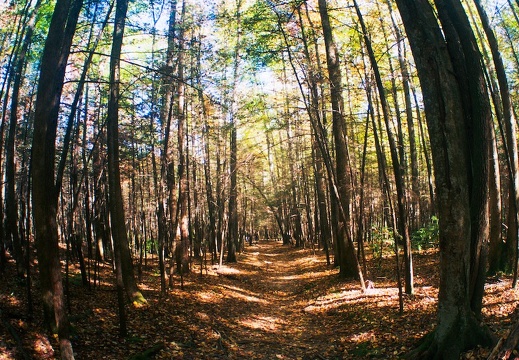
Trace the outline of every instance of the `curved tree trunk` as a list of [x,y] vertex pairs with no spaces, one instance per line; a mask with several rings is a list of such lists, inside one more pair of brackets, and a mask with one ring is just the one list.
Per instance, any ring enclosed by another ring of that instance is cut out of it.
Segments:
[[484,282],[485,246],[488,236],[488,204],[487,195],[488,183],[489,135],[491,119],[490,108],[477,44],[460,2],[456,0],[435,0],[442,29],[435,18],[435,11],[427,0],[397,0],[416,63],[423,92],[434,163],[440,226],[440,282],[438,324],[435,331],[421,347],[411,354],[411,357],[457,359],[461,352],[478,344],[488,345],[492,340],[485,327],[480,326],[475,313],[480,312]]
[[55,161],[55,147],[57,123],[60,106],[60,100],[67,61],[70,51],[71,44],[82,5],[82,1],[58,0],[55,7],[42,57],[39,82],[37,92],[32,150],[33,211],[41,290],[42,291],[45,320],[58,334],[62,359],[74,359],[70,336],[70,327],[65,307],[58,242],[58,229],[56,220],[58,204],[58,191],[54,183]]

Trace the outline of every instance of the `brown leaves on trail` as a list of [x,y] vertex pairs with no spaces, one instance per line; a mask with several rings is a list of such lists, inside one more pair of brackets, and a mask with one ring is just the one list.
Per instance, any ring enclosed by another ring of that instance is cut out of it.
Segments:
[[[263,243],[245,248],[246,252],[238,256],[238,263],[211,267],[200,276],[197,260],[192,273],[184,278],[184,291],[179,288],[180,279],[174,279],[177,285],[161,298],[157,264],[150,260],[143,274],[142,290],[149,304],[139,308],[128,305],[129,336],[123,339],[118,336],[117,302],[110,265],[103,266],[101,287],[91,290],[81,287],[74,269],[71,276],[71,321],[74,329],[73,344],[77,359],[300,359],[334,359],[399,358],[410,350],[422,336],[434,328],[437,292],[437,252],[431,251],[415,254],[416,294],[405,297],[405,314],[398,316],[398,292],[394,275],[394,257],[369,259],[367,278],[375,285],[365,293],[361,293],[357,281],[345,282],[338,280],[338,270],[327,266],[323,254],[289,247],[273,242]],[[11,280],[0,284],[0,300],[3,322],[8,321],[20,336],[24,351],[35,359],[52,359],[58,356],[57,341],[42,328],[41,309],[36,309],[37,318],[31,321],[25,315],[25,288]],[[486,322],[500,336],[504,336],[517,318],[509,316],[515,309],[519,295],[516,290],[510,290],[510,278],[489,279],[483,314]],[[15,342],[4,326],[0,326],[0,360],[22,358]],[[468,359],[484,359],[491,349],[475,349],[462,357]]]

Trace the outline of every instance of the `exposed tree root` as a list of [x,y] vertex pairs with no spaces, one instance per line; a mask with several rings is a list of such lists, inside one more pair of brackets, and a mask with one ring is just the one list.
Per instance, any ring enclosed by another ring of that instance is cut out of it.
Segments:
[[449,328],[445,328],[441,329],[438,327],[433,331],[424,336],[417,347],[406,355],[406,359],[431,359],[458,360],[461,353],[474,348],[478,345],[486,347],[491,346],[497,342],[496,337],[486,325],[478,323],[474,316],[469,319],[458,319],[450,324]]
[[519,342],[519,320],[511,330],[507,338],[501,338],[497,344],[494,348],[491,354],[489,355],[488,360],[508,360],[513,353],[514,350],[517,346]]

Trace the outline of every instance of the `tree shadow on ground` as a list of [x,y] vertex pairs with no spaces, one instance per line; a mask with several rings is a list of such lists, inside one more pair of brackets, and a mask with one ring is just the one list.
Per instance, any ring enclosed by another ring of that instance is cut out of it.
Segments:
[[[375,287],[362,294],[356,281],[340,281],[337,269],[326,265],[325,254],[307,249],[298,249],[271,241],[248,246],[238,257],[238,262],[220,267],[210,265],[200,273],[200,261],[194,261],[192,273],[184,278],[184,291],[179,287],[180,279],[174,278],[175,287],[165,296],[160,296],[160,281],[156,259],[151,259],[144,271],[141,286],[149,304],[145,307],[136,309],[128,306],[129,336],[123,339],[118,337],[118,319],[113,277],[109,263],[103,266],[101,286],[89,291],[78,282],[71,282],[71,317],[75,332],[72,343],[78,359],[129,359],[160,343],[160,350],[153,357],[157,359],[333,359],[398,358],[409,351],[421,337],[435,326],[438,256],[437,251],[427,250],[415,256],[416,293],[404,298],[404,316],[398,315],[398,299],[393,256],[368,260],[369,277]],[[47,334],[41,323],[41,309],[36,309],[37,317],[31,321],[25,317],[25,289],[8,277],[0,285],[2,320],[10,322],[20,335],[24,350],[36,359],[51,359],[57,356],[55,339]],[[504,277],[488,284],[484,312],[485,320],[500,336],[511,326],[510,314],[515,308],[519,295],[510,288],[510,278]],[[18,359],[17,347],[5,327],[0,329],[0,359]],[[475,359],[484,358],[489,349],[479,349],[470,355]],[[78,270],[71,271],[74,277]]]

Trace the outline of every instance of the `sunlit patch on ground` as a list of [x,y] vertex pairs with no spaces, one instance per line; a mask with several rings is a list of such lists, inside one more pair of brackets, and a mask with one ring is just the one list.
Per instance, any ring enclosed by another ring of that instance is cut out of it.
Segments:
[[44,358],[48,359],[53,358],[55,354],[53,348],[46,337],[41,335],[38,335],[34,342],[33,348],[35,353],[37,354],[41,354],[41,358],[43,359]]
[[284,324],[285,322],[277,318],[268,316],[252,316],[248,318],[240,320],[240,324],[247,327],[254,329],[261,330],[269,332],[275,332],[279,329],[280,325]]
[[369,341],[373,341],[376,337],[373,331],[367,331],[369,332],[364,332],[356,334],[351,337],[351,341],[359,343]]
[[218,268],[217,273],[223,275],[237,275],[241,273],[241,271],[235,268],[229,266],[225,266],[225,265]]
[[213,291],[200,291],[195,295],[198,297],[199,301],[206,302],[210,303],[213,302],[219,301],[220,297],[221,297],[220,294],[217,294]]
[[224,286],[224,288],[228,290],[221,294],[224,296],[229,296],[244,300],[248,302],[253,302],[257,303],[268,304],[268,301],[267,301],[256,296],[252,293],[241,288],[236,287],[232,286]]
[[[141,287],[149,305],[142,308],[127,307],[129,337],[119,338],[117,302],[112,269],[109,263],[101,265],[101,286],[90,289],[82,288],[77,266],[71,267],[70,299],[72,324],[74,328],[73,346],[78,359],[126,359],[159,345],[161,349],[154,359],[363,359],[370,358],[399,359],[411,349],[421,337],[435,327],[438,289],[438,253],[433,251],[417,253],[415,257],[415,294],[403,296],[404,316],[398,314],[399,297],[394,270],[394,257],[368,258],[366,278],[375,286],[363,294],[357,281],[345,281],[338,278],[338,269],[327,265],[323,252],[306,249],[297,249],[271,241],[247,246],[245,252],[238,255],[238,262],[222,266],[207,264],[200,276],[200,261],[194,261],[192,272],[183,276],[184,289],[177,273],[173,278],[173,287],[167,289],[166,295],[161,295],[157,259],[151,256],[143,269]],[[40,325],[42,320],[30,322],[23,316],[26,306],[24,296],[26,288],[11,284],[8,291],[0,291],[0,304],[7,309],[3,315],[24,337],[24,348],[36,359],[53,359],[59,356],[56,339],[47,335]],[[517,317],[511,316],[519,300],[518,291],[511,289],[511,278],[488,279],[483,314],[486,322],[502,337]],[[0,325],[0,360],[17,359],[16,345]],[[469,353],[467,358],[482,359],[489,349],[478,349]],[[36,316],[42,316],[37,303]]]

